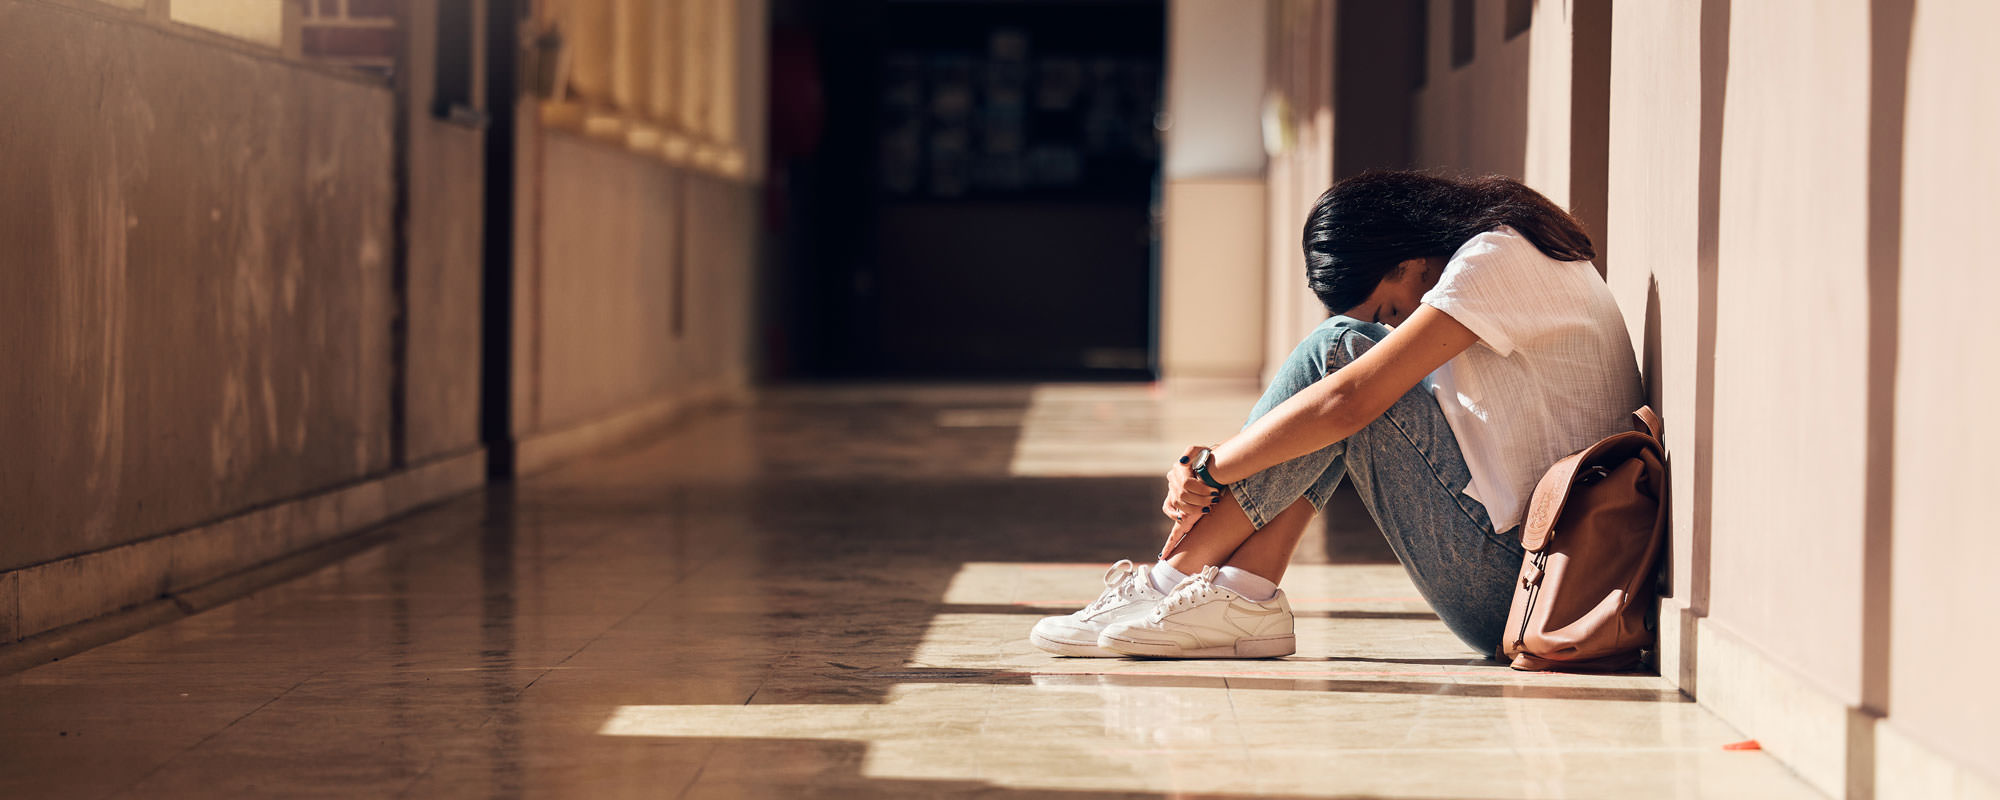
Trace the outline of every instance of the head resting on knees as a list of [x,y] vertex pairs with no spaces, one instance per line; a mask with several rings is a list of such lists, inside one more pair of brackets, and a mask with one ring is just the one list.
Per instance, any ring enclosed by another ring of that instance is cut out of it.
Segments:
[[1588,261],[1597,256],[1588,235],[1572,215],[1516,180],[1501,176],[1464,178],[1411,171],[1371,171],[1338,182],[1319,197],[1304,227],[1303,245],[1308,285],[1330,312],[1396,324],[1415,311],[1416,300],[1438,282],[1446,260],[1473,236],[1509,224],[1555,261]]

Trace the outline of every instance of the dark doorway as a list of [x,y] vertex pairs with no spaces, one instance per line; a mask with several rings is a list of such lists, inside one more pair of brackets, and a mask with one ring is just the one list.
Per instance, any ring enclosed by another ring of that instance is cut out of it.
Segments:
[[[823,128],[807,153],[773,152],[774,218],[782,220],[771,308],[779,323],[767,340],[775,373],[790,377],[1153,378],[1154,217],[1160,145],[1154,122],[1161,104],[1165,9],[1159,0],[875,1],[837,4],[779,2],[774,9],[774,65],[791,58],[790,68],[773,67],[773,142],[794,141],[785,104],[802,96],[789,81],[816,80],[824,90]],[[796,63],[800,49],[810,51],[817,74],[801,75]]]
[[487,450],[489,477],[498,481],[514,477],[513,406],[513,359],[516,124],[520,91],[518,54],[520,25],[530,4],[525,0],[486,0],[484,106],[490,119],[486,129],[482,254],[480,436]]

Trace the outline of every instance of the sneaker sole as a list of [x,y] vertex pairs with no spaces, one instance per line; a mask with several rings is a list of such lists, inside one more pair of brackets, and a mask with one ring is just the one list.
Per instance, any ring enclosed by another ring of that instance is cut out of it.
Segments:
[[1118,658],[1120,654],[1101,647],[1095,642],[1087,643],[1066,641],[1049,637],[1037,632],[1031,632],[1030,641],[1038,649],[1058,655],[1075,657]]
[[1294,634],[1239,640],[1233,644],[1206,648],[1186,649],[1177,645],[1144,642],[1107,635],[1100,636],[1098,644],[1104,649],[1122,655],[1153,658],[1188,659],[1272,658],[1293,655],[1296,651]]

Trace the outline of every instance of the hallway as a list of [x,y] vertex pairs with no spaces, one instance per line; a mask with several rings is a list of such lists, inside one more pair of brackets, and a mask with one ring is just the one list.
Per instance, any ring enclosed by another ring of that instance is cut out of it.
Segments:
[[1030,648],[1024,634],[1038,615],[1065,613],[1094,597],[1106,562],[1150,553],[1160,532],[1156,472],[1182,444],[1228,433],[1252,398],[1233,394],[1174,394],[1136,386],[794,388],[767,392],[751,407],[696,418],[641,447],[585,460],[390,522],[386,544],[207,612],[0,680],[0,796],[11,798],[258,795],[536,797],[915,797],[950,796],[1817,797],[1768,755],[1722,749],[1744,737],[1655,676],[1584,677],[1517,673],[1470,656],[1428,611],[1357,505],[1330,508],[1327,536],[1311,534],[1286,587],[1299,611],[1300,655],[1270,662],[1191,662],[1061,659]]

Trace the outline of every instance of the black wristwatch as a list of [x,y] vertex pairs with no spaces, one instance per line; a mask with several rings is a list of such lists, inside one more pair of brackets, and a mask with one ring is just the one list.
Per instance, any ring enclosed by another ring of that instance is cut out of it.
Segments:
[[1213,453],[1212,449],[1204,448],[1196,458],[1191,468],[1192,473],[1205,484],[1212,488],[1219,490],[1228,489],[1227,485],[1219,482],[1210,475],[1209,468]]

